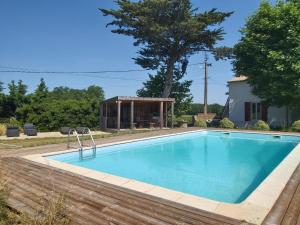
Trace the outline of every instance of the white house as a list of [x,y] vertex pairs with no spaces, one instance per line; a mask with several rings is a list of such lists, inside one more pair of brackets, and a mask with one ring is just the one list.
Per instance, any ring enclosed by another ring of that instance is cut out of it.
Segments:
[[247,76],[238,76],[240,77],[235,77],[228,81],[229,93],[229,97],[226,105],[227,107],[227,115],[231,121],[232,121],[238,126],[243,126],[252,125],[258,120],[263,120],[267,122],[270,126],[275,127],[282,127],[289,123],[289,125],[295,120],[300,118],[300,113],[290,110],[286,107],[280,107],[282,108],[274,107],[268,107],[261,103],[261,99],[253,94],[250,86],[247,82]]

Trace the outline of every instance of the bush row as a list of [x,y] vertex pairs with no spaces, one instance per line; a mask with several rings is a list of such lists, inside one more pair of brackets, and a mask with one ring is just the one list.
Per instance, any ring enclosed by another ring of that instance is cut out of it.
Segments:
[[298,132],[300,132],[300,120],[296,121],[292,124],[292,130]]
[[[266,131],[270,130],[270,129],[269,125],[265,122],[261,120],[258,120],[251,129],[258,130]],[[223,118],[219,123],[219,125],[218,127],[227,129],[231,129],[235,128],[235,124],[227,118]],[[202,128],[206,128],[207,126],[206,120],[200,119],[196,121],[195,120],[194,126]],[[292,124],[291,130],[296,132],[300,132],[300,120],[296,121]]]

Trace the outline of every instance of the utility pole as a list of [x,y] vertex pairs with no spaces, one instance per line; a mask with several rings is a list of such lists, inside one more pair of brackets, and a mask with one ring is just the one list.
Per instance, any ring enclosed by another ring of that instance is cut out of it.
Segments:
[[207,56],[205,51],[204,70],[205,68],[204,86],[205,84],[204,89],[204,114],[205,116],[207,115],[208,101],[207,103],[208,87],[208,69]]

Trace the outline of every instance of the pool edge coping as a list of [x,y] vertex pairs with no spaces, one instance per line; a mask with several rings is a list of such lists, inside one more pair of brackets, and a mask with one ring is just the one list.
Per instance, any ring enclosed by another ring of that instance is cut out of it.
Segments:
[[[53,167],[61,169],[97,180],[115,185],[149,195],[157,197],[178,203],[199,209],[218,214],[240,220],[245,220],[250,223],[261,224],[270,211],[297,167],[300,161],[300,142],[274,169],[260,184],[245,200],[237,204],[220,202],[206,198],[168,189],[158,186],[106,173],[53,160],[45,158],[47,156],[69,153],[70,152],[78,151],[78,149],[73,149],[62,151],[48,153],[27,155],[22,157],[29,160]],[[97,148],[128,143],[159,138],[197,132],[210,131],[238,133],[242,132],[247,133],[253,133],[275,135],[300,136],[295,134],[270,133],[266,132],[244,131],[199,129],[192,131],[188,131],[150,137],[133,139],[124,141],[120,141],[97,145]]]

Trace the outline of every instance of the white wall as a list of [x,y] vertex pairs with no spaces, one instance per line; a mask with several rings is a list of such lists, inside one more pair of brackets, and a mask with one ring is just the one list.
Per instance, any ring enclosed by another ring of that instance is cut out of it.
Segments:
[[292,120],[292,122],[297,121],[295,120],[300,120],[300,111],[298,110],[299,111],[294,110],[291,114],[292,114],[292,118],[291,116]]
[[229,119],[234,122],[237,126],[244,126],[246,122],[245,121],[245,109],[244,111],[245,106],[245,102],[259,102],[262,100],[261,99],[251,93],[251,89],[249,85],[245,81],[242,81],[238,82],[233,82],[229,83]]
[[[273,127],[280,126],[285,126],[286,124],[286,107],[276,108],[278,107],[269,107],[268,110],[268,122],[270,126],[275,126]],[[290,113],[289,118],[291,118],[291,114]]]
[[[229,119],[234,122],[237,126],[241,126],[250,125],[256,122],[255,121],[247,122],[245,120],[245,102],[261,102],[260,98],[252,94],[251,88],[246,81],[241,81],[237,82],[233,82],[229,83]],[[275,107],[268,107],[268,123],[272,126],[284,126],[286,118],[286,108],[284,107],[279,108]],[[291,114],[290,116],[289,118],[291,118]]]

